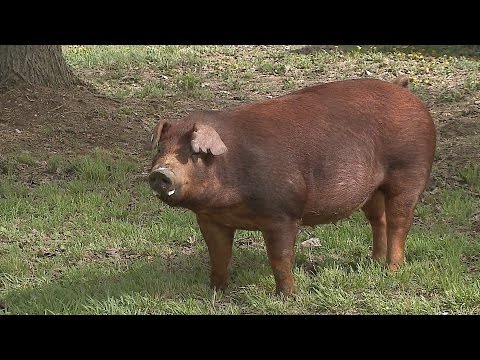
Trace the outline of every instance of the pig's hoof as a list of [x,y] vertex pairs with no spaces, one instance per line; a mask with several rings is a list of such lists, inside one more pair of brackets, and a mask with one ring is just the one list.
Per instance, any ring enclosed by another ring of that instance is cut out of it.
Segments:
[[387,263],[388,270],[389,270],[393,272],[397,271],[399,269],[401,265],[396,263],[389,263],[388,265]]
[[220,282],[216,281],[211,281],[210,284],[210,288],[217,291],[222,291],[223,293],[226,289],[228,285],[227,281]]
[[278,287],[277,285],[276,290],[276,295],[279,296],[284,299],[288,298],[295,294],[295,288],[291,286],[282,286]]
[[386,254],[382,254],[372,253],[371,258],[375,261],[382,263],[384,263],[386,260]]

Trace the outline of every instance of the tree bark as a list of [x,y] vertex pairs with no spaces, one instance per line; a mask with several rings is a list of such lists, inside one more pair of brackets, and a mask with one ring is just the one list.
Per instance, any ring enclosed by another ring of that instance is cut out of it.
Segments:
[[18,82],[24,82],[28,84],[39,85],[50,87],[67,87],[79,83],[79,79],[75,76],[63,57],[62,49],[60,45],[0,45],[0,86],[9,86]]

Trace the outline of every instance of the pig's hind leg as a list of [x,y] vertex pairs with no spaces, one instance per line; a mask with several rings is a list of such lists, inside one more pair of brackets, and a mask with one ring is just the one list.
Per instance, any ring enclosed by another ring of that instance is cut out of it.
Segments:
[[379,261],[385,261],[387,254],[387,223],[385,211],[385,200],[383,192],[377,189],[362,208],[368,221],[371,224],[373,241],[372,250],[372,259]]
[[391,177],[385,187],[385,209],[387,225],[387,249],[386,260],[388,268],[393,271],[397,270],[405,260],[405,241],[408,233],[413,222],[415,208],[424,189],[428,179],[427,175],[416,172],[410,172],[404,171],[401,177],[398,173],[396,177]]

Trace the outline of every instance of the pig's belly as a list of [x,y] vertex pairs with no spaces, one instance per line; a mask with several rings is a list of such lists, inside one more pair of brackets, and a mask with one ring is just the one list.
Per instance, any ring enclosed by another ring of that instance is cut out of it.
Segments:
[[378,186],[377,184],[373,184],[353,187],[347,187],[339,186],[328,191],[323,190],[312,191],[307,198],[307,202],[303,213],[302,224],[310,226],[321,224],[331,223],[349,216],[354,212],[362,207],[370,198]]
[[341,219],[349,217],[353,212],[359,209],[363,205],[360,205],[348,210],[330,212],[330,213],[322,211],[313,211],[305,212],[302,221],[302,225],[311,226],[320,224],[324,224],[333,223]]

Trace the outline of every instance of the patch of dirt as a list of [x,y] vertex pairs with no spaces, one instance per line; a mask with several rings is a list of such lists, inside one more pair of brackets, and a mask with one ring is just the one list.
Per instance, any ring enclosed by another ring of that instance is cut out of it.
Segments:
[[459,175],[459,170],[469,167],[479,166],[480,162],[480,103],[478,104],[474,101],[464,103],[446,104],[438,104],[429,107],[437,129],[437,147],[435,159],[433,166],[432,179],[429,188],[450,186],[466,188],[467,186]]
[[461,260],[465,265],[467,269],[467,272],[472,273],[480,271],[479,267],[480,261],[480,256],[476,255],[461,255]]
[[131,250],[124,247],[118,248],[109,248],[102,251],[92,250],[87,250],[83,258],[78,260],[74,261],[74,265],[76,265],[93,262],[108,260],[112,262],[127,262],[141,257],[147,259],[152,259],[152,256],[148,256],[144,254],[131,253]]
[[264,244],[262,240],[259,240],[252,237],[242,237],[244,238],[239,238],[234,240],[234,246],[239,248],[243,248],[247,249],[248,248],[253,249],[255,248],[260,249],[264,247]]
[[9,154],[19,150],[28,151],[35,157],[40,154],[53,154],[68,155],[85,153],[96,147],[101,147],[109,149],[117,149],[131,155],[138,155],[142,153],[142,142],[148,134],[148,126],[144,125],[143,119],[154,116],[147,108],[136,105],[130,114],[126,115],[122,112],[123,103],[103,96],[91,88],[81,85],[66,89],[51,89],[39,86],[26,86],[20,85],[0,93],[0,132],[2,136],[0,143],[0,154]]
[[475,214],[474,214],[471,219],[471,225],[472,231],[475,233],[479,233],[480,235],[480,212]]

